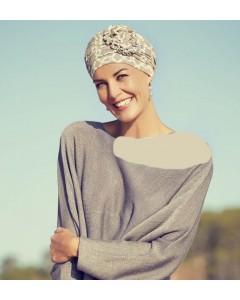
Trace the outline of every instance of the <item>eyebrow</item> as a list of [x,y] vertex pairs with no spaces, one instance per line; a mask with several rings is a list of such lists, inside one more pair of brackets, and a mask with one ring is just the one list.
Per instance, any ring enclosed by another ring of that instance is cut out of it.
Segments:
[[[126,70],[130,70],[126,68],[123,68],[117,71],[113,74],[113,77],[117,76],[121,71]],[[105,81],[102,79],[97,79],[92,81],[94,82],[92,83],[100,82],[101,81]]]

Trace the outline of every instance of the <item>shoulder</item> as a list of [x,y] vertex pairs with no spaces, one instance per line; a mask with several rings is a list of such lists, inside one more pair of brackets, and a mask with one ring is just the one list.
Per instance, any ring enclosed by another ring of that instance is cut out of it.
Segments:
[[114,143],[114,151],[115,155],[131,162],[143,164],[153,167],[156,167],[170,169],[180,169],[188,168],[192,166],[208,162],[212,156],[212,152],[208,143],[201,137],[189,132],[183,131],[177,131],[171,134],[165,134],[151,138],[146,138],[138,139],[122,137],[117,138]]
[[193,133],[186,131],[179,131],[175,136],[173,140],[173,143],[172,148],[175,148],[177,153],[177,157],[179,161],[179,165],[188,166],[190,167],[196,165],[204,165],[207,163],[212,162],[212,150],[208,142],[202,137]]
[[197,135],[187,131],[178,131],[180,132],[176,132],[174,136],[173,135],[172,143],[179,147],[179,149],[185,150],[187,154],[189,154],[193,153],[197,156],[208,156],[208,160],[212,155],[212,151],[210,146],[206,141],[205,139]]
[[73,122],[66,126],[63,130],[61,136],[70,136],[76,134],[78,134],[80,129],[81,132],[86,127],[85,125],[85,121],[76,121],[74,122]]
[[63,130],[61,134],[61,140],[68,140],[77,139],[83,141],[89,139],[89,135],[90,135],[94,133],[94,127],[90,125],[92,124],[96,124],[100,122],[88,121],[76,121],[66,126]]

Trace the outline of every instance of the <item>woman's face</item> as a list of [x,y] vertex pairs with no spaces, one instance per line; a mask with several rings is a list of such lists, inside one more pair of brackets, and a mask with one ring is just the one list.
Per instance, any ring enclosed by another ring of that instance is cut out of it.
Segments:
[[97,69],[93,76],[93,82],[95,83],[100,101],[109,109],[113,115],[121,121],[126,122],[134,120],[142,113],[149,103],[149,82],[151,81],[151,77],[143,72],[127,64],[111,63],[113,64],[107,64]]

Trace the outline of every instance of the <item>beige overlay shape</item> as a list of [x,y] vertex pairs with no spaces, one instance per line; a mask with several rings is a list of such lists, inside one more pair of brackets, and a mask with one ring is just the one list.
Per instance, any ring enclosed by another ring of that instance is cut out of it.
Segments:
[[116,156],[132,163],[141,164],[151,167],[155,167],[167,169],[182,169],[191,167],[195,165],[207,162],[212,156],[212,151],[208,144],[201,138],[189,132],[180,131],[178,132],[174,132],[170,134],[163,134],[153,137],[137,138],[120,136],[115,139],[113,145],[113,151]]

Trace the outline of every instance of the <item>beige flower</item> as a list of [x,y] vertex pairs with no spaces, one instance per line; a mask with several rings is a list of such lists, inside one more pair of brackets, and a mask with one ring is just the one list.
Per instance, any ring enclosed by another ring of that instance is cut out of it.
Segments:
[[111,26],[103,32],[103,43],[110,46],[110,48],[123,55],[125,55],[129,56],[136,53],[141,51],[140,44],[138,41],[138,37],[134,31],[126,27],[122,26]]

